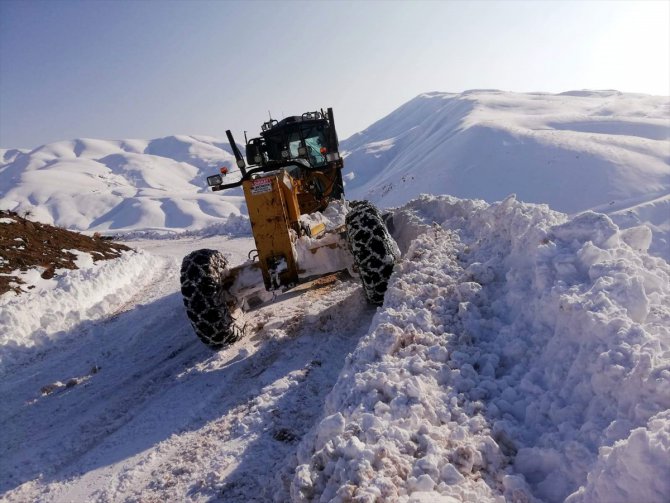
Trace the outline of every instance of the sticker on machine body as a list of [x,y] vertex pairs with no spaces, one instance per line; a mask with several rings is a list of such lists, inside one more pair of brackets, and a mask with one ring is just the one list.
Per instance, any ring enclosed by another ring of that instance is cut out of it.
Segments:
[[260,178],[258,179],[252,180],[251,193],[252,195],[256,195],[264,193],[271,192],[272,190],[272,178]]

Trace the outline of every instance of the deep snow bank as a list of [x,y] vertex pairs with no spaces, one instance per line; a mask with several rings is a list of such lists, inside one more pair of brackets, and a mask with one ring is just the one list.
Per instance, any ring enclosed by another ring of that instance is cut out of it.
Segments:
[[348,360],[327,402],[325,417],[299,447],[299,463],[291,490],[294,500],[374,501],[374,497],[402,501],[428,501],[437,495],[475,501],[563,501],[667,501],[670,491],[667,471],[670,449],[670,265],[644,252],[651,239],[647,228],[618,229],[607,216],[589,212],[572,219],[541,206],[518,203],[513,197],[497,204],[427,196],[413,201],[395,213],[400,243],[407,251],[392,280],[383,308],[378,312],[369,332]]
[[100,319],[123,310],[123,306],[146,284],[150,281],[165,260],[141,251],[123,252],[122,258],[92,264],[88,267],[78,270],[64,271],[55,284],[47,288],[17,296],[10,292],[0,297],[0,373],[8,372],[10,366],[22,360],[27,353],[26,348],[45,349],[51,344],[67,339],[68,330],[85,321]]

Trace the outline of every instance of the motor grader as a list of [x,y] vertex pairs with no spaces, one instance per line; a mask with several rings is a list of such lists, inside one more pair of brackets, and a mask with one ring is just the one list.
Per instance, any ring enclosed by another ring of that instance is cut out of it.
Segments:
[[245,323],[245,313],[280,293],[323,275],[344,270],[359,278],[368,301],[373,304],[382,304],[389,278],[400,253],[379,211],[368,201],[345,201],[342,175],[343,161],[340,152],[332,108],[263,123],[259,137],[246,140],[246,163],[229,129],[226,134],[236,161],[237,171],[224,166],[219,173],[208,177],[207,182],[213,192],[242,187],[256,247],[245,264],[230,268],[223,253],[208,248],[192,252],[183,259],[181,270],[181,289],[188,316],[198,337],[211,348],[221,348],[239,339],[248,329]]

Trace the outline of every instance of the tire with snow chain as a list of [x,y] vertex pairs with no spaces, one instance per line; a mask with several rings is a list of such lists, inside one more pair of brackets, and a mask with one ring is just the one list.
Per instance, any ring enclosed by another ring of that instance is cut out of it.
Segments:
[[346,218],[347,238],[356,266],[358,270],[367,300],[372,304],[382,305],[387,286],[395,263],[400,257],[397,245],[389,233],[382,217],[377,208],[367,201],[353,201],[349,203],[351,209]]
[[219,251],[208,249],[200,249],[189,254],[182,261],[180,280],[183,299],[187,314],[196,333],[200,340],[212,348],[219,349],[234,342],[240,338],[242,333],[234,323],[229,307],[226,303],[222,283],[226,275],[227,260]]

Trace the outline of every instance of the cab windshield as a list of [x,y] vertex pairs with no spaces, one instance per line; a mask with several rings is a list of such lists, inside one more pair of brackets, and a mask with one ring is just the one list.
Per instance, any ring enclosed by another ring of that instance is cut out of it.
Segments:
[[288,135],[288,147],[291,159],[299,157],[299,152],[298,150],[301,145],[300,132],[304,139],[308,158],[312,166],[317,167],[323,166],[326,162],[325,153],[322,153],[322,148],[326,147],[327,143],[323,124],[318,124],[314,125],[301,125],[300,130],[291,131]]
[[[311,121],[274,128],[267,132],[262,133],[268,158],[273,161],[281,161],[290,159],[305,158],[299,155],[299,149],[302,144],[300,138],[304,139],[304,144],[307,150],[307,157],[312,167],[321,167],[327,164],[325,156],[328,145],[328,125],[323,121]],[[281,154],[285,151],[289,154],[288,159]]]

